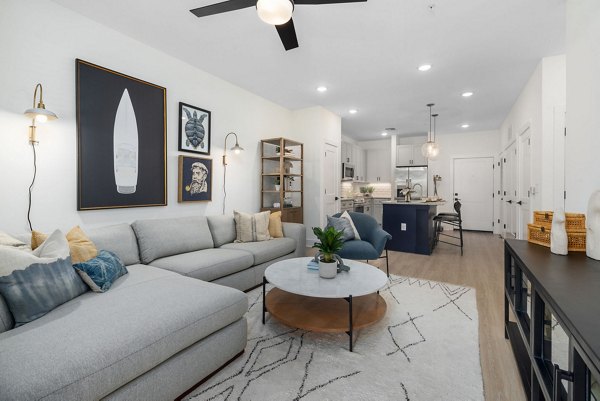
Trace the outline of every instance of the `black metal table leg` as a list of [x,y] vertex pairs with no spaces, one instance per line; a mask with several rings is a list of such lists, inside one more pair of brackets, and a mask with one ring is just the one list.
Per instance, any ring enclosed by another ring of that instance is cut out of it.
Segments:
[[265,315],[267,310],[266,307],[266,285],[267,281],[266,277],[263,276],[263,290],[262,299],[263,303],[262,314],[262,323],[265,324]]
[[349,351],[353,353],[353,322],[352,301],[352,295],[349,295],[349,297],[344,299],[348,302],[349,306],[349,331],[345,332],[349,335]]

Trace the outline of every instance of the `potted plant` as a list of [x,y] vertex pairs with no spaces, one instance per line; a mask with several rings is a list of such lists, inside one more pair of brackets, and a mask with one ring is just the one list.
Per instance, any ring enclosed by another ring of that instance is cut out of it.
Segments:
[[373,186],[369,186],[367,187],[366,188],[367,196],[372,196],[373,193],[375,188]]
[[280,176],[276,176],[278,177],[275,177],[275,191],[279,191],[280,189],[280,185],[281,181]]
[[334,254],[343,247],[343,233],[330,226],[324,229],[317,227],[313,227],[313,232],[319,241],[312,246],[319,250],[319,276],[323,278],[334,278],[337,274],[337,266],[338,262]]

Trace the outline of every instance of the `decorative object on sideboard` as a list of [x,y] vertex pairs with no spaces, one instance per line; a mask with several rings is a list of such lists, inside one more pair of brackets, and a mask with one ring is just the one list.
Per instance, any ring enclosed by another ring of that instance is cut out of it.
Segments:
[[[32,225],[30,217],[32,200],[32,189],[34,185],[37,173],[37,160],[35,147],[39,142],[36,137],[36,130],[37,128],[36,123],[42,123],[54,120],[58,118],[56,114],[51,111],[46,109],[43,100],[43,87],[39,82],[34,89],[33,102],[32,108],[25,110],[24,115],[29,118],[31,118],[31,124],[29,127],[29,144],[31,145],[33,153],[33,167],[34,169],[32,181],[28,190],[28,207],[27,218],[30,230],[32,230]],[[39,101],[36,103],[38,92],[39,88]]]
[[179,155],[178,162],[178,202],[185,202],[208,201],[212,201],[212,159],[193,157],[189,156]]
[[432,107],[436,104],[430,103],[426,105],[429,109],[430,118],[429,116],[430,128],[428,134],[428,138],[426,143],[422,145],[421,150],[423,156],[428,159],[432,160],[436,158],[439,154],[440,150],[439,145],[435,141],[435,124],[438,114],[432,114]]
[[433,176],[434,190],[434,197],[438,197],[437,187],[437,183],[443,180],[441,176],[436,174],[436,175]]
[[555,254],[562,255],[568,255],[568,241],[566,227],[566,217],[563,208],[558,208],[553,215],[551,231],[551,252]]
[[[527,241],[550,248],[551,246],[551,236],[554,212],[550,211],[533,211],[533,223],[528,224]],[[586,233],[585,226],[586,218],[584,214],[574,213],[565,213],[565,227],[567,235],[567,249],[571,252],[582,252],[586,251]]]
[[76,59],[76,82],[78,187],[77,210],[84,210],[167,205],[166,164],[166,88],[81,60]]
[[240,152],[244,150],[239,144],[237,134],[233,132],[229,132],[225,137],[224,142],[224,147],[223,149],[224,153],[222,157],[223,169],[223,204],[222,213],[225,214],[226,196],[227,198],[226,185],[227,159],[227,140],[229,136],[233,135],[235,138],[235,145],[231,149],[235,154],[239,154]]
[[211,112],[185,103],[179,102],[179,150],[182,151],[210,155],[211,133]]
[[593,259],[600,260],[600,190],[596,190],[591,196],[589,200],[588,205],[586,224],[587,235],[586,248],[586,252],[587,256]]

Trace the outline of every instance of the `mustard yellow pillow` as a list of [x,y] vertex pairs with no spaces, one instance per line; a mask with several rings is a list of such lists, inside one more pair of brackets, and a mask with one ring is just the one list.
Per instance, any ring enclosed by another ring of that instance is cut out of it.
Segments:
[[[84,262],[96,257],[99,252],[93,243],[85,234],[79,226],[75,226],[67,233],[66,238],[69,245],[72,264]],[[32,231],[31,247],[34,250],[44,242],[49,235],[34,230]]]
[[276,211],[278,212],[271,213],[269,217],[269,224],[268,228],[271,238],[280,238],[284,236],[283,232],[282,225],[281,217],[282,213],[281,211]]

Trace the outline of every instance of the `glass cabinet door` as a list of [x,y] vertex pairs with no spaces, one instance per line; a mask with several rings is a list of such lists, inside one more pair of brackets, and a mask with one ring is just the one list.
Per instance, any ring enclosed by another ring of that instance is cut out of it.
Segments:
[[[551,383],[553,382],[555,366],[556,365],[563,370],[568,370],[569,366],[569,337],[557,320],[551,308],[546,305],[544,307],[544,323],[543,332],[542,353],[545,370]],[[560,395],[559,400],[567,400],[568,388],[569,388],[567,380],[561,380],[559,391]]]

